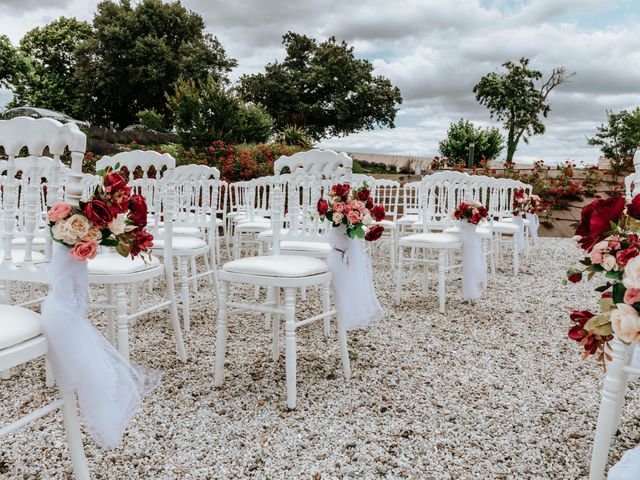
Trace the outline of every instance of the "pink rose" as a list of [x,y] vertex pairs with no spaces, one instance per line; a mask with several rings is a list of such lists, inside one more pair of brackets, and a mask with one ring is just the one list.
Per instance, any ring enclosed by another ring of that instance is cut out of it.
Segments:
[[70,215],[72,211],[72,207],[68,203],[60,201],[53,204],[50,210],[47,212],[47,216],[50,221],[55,222],[66,218]]
[[332,221],[337,224],[341,222],[343,218],[343,217],[342,213],[336,212],[334,211],[333,215],[332,216]]
[[602,260],[603,260],[603,255],[601,250],[595,250],[595,249],[590,253],[590,257],[592,264],[601,264]]
[[98,248],[98,245],[96,241],[88,241],[86,242],[78,243],[71,249],[70,253],[75,259],[80,260],[92,259],[96,257]]
[[333,204],[332,209],[335,212],[340,213],[344,210],[345,206],[344,203],[340,202],[335,202],[337,203]]
[[619,249],[621,246],[620,236],[613,236],[607,239],[608,245],[609,248],[613,250]]
[[353,208],[354,208],[359,211],[361,211],[365,209],[365,205],[362,201],[356,200],[353,203]]
[[629,305],[640,302],[640,289],[632,288],[625,291],[623,302]]
[[347,215],[347,219],[353,224],[361,222],[360,221],[360,215],[358,211],[356,210],[350,210]]

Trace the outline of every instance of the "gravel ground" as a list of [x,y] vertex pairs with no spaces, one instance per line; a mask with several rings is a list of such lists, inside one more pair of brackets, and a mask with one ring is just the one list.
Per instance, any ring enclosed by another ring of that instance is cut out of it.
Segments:
[[[132,359],[164,372],[163,384],[149,396],[128,430],[121,448],[105,451],[87,437],[84,446],[95,479],[233,479],[240,478],[363,479],[367,478],[456,479],[573,479],[586,477],[603,373],[593,362],[581,360],[579,346],[565,337],[569,323],[565,306],[595,307],[595,297],[589,284],[561,286],[564,270],[581,256],[570,239],[546,239],[524,263],[520,277],[514,278],[506,261],[483,299],[471,304],[462,301],[460,280],[449,281],[448,314],[438,315],[435,284],[426,299],[419,296],[422,275],[409,271],[401,307],[393,306],[394,279],[383,251],[375,254],[377,292],[388,314],[379,326],[349,333],[353,375],[348,383],[342,378],[337,338],[324,339],[319,322],[298,331],[298,409],[289,412],[285,406],[284,353],[276,364],[269,359],[269,336],[258,314],[239,314],[231,317],[225,387],[213,388],[215,302],[209,288],[201,288],[192,301],[192,332],[185,336],[190,360],[185,365],[178,361],[171,334],[162,313],[141,319],[131,330]],[[0,449],[0,478],[70,478],[71,467],[65,445],[60,414],[53,414],[5,439]],[[56,391],[45,387],[42,361],[16,370],[11,380],[0,382],[2,420],[39,406]],[[622,453],[640,442],[639,402],[632,384],[610,460],[617,461]],[[319,307],[319,294],[311,291],[302,311]],[[90,317],[99,328],[105,328],[102,313],[94,312]],[[252,289],[235,291],[251,297]]]

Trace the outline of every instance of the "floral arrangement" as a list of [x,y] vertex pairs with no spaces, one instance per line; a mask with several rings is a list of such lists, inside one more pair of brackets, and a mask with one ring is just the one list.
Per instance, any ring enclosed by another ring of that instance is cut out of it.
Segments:
[[528,213],[533,214],[544,213],[545,207],[538,195],[528,195],[524,189],[519,189],[514,191],[514,198],[512,214],[515,216],[520,216],[525,217]]
[[147,206],[144,197],[140,195],[131,195],[131,188],[127,186],[125,178],[119,173],[119,165],[116,165],[115,170],[108,172],[101,171],[102,180],[86,203],[81,201],[78,207],[73,207],[69,204],[61,201],[53,204],[47,213],[52,239],[72,249],[70,254],[79,260],[92,259],[97,255],[99,245],[115,248],[120,255],[134,257],[148,250],[153,244],[153,236],[145,230],[147,222]]
[[466,201],[457,206],[453,213],[453,218],[457,220],[465,220],[469,223],[477,225],[488,217],[488,211],[480,202],[474,201]]
[[599,303],[600,313],[596,314],[586,310],[581,311],[573,310],[570,317],[574,324],[569,331],[570,338],[581,343],[584,347],[583,358],[597,354],[598,361],[604,366],[611,357],[604,349],[614,336],[625,343],[640,342],[640,236],[640,196],[636,196],[628,205],[623,197],[609,198],[605,200],[597,200],[586,206],[582,211],[580,224],[577,229],[578,243],[587,254],[581,262],[583,268],[572,268],[567,271],[568,281],[575,283],[580,282],[586,273],[589,280],[601,274],[604,283],[595,289],[602,296]]
[[322,198],[318,201],[317,210],[322,219],[328,219],[334,227],[346,226],[346,232],[349,238],[363,238],[368,241],[375,241],[379,239],[385,228],[375,222],[381,222],[385,217],[385,208],[381,205],[374,205],[367,184],[358,189],[351,189],[350,184],[337,184],[332,186],[327,199]]

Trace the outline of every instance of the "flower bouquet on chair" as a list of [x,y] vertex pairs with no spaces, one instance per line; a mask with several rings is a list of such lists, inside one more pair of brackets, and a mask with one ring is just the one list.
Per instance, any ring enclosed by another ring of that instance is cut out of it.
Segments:
[[52,239],[72,249],[70,254],[79,260],[96,258],[99,246],[113,247],[121,255],[134,257],[147,251],[153,244],[153,236],[145,229],[147,222],[147,206],[144,197],[140,195],[131,195],[131,190],[118,170],[103,174],[102,180],[86,203],[81,201],[78,207],[74,207],[68,203],[62,201],[54,203],[47,213]]
[[463,268],[463,296],[465,300],[481,298],[483,286],[487,284],[486,266],[485,257],[482,251],[482,241],[476,230],[478,225],[488,217],[488,211],[480,202],[474,201],[464,201],[456,207],[451,217],[460,222],[460,228],[463,244],[462,252]]
[[384,206],[374,204],[367,184],[358,189],[352,189],[349,184],[337,184],[332,186],[327,198],[321,198],[316,206],[321,219],[330,223],[328,237],[331,249],[327,257],[327,263],[332,273],[336,308],[346,331],[364,327],[379,322],[385,314],[380,304],[375,293],[371,263],[361,240],[373,242],[380,238],[384,230],[383,226],[375,224],[385,218]]
[[120,255],[134,257],[146,251],[152,244],[152,236],[145,230],[147,215],[145,199],[139,195],[133,195],[125,180],[116,170],[105,175],[87,202],[80,202],[77,207],[63,201],[54,203],[47,213],[52,238],[55,242],[51,261],[48,268],[50,290],[42,306],[41,325],[48,342],[48,357],[53,366],[60,388],[64,391],[77,393],[82,417],[88,431],[97,442],[109,449],[120,445],[125,430],[141,403],[142,397],[159,383],[161,374],[128,362],[87,320],[89,278],[87,261],[96,257],[99,245],[114,247]]

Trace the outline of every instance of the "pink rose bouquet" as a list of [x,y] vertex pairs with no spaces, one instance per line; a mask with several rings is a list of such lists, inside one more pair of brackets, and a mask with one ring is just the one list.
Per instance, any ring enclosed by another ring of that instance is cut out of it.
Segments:
[[383,205],[374,205],[369,189],[366,184],[359,189],[351,189],[350,184],[337,184],[332,186],[327,199],[322,198],[318,201],[317,210],[322,219],[328,219],[334,227],[345,225],[348,238],[363,238],[368,241],[374,241],[380,238],[384,230],[382,226],[376,223],[385,219],[385,211]]

